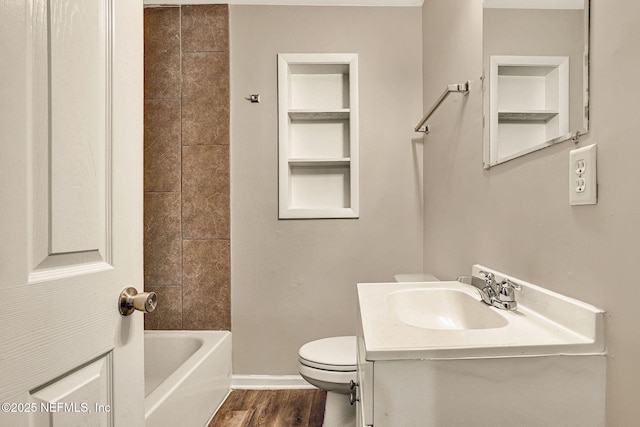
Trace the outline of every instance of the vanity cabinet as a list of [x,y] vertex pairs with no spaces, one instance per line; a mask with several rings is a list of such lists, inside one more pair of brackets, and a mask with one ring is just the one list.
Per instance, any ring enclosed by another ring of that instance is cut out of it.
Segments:
[[491,156],[499,161],[507,160],[520,155],[525,151],[531,151],[532,147],[541,148],[552,143],[554,139],[566,136],[569,132],[569,58],[565,56],[490,56],[490,142]]
[[358,54],[279,54],[278,59],[279,166],[279,218],[357,218],[359,214],[358,191]]
[[360,352],[358,365],[357,410],[357,427],[458,427],[463,426],[486,427],[546,427],[556,425],[575,427],[604,427],[604,392],[594,394],[592,390],[604,390],[605,374],[605,358],[601,355],[583,355],[532,357],[516,357],[471,359],[398,360],[390,361],[376,360],[367,362]]
[[[421,291],[451,289],[460,284],[452,282],[358,284],[358,292],[356,417],[357,427],[458,427],[463,426],[486,427],[605,427],[606,356],[603,339],[603,312],[578,302],[544,298],[539,289],[518,280],[524,289],[519,295],[523,305],[515,312],[505,312],[509,325],[485,325],[485,329],[429,328],[417,322],[406,323],[408,316],[417,315],[422,308],[408,303],[402,306],[403,316],[399,316],[393,307],[394,296],[409,292],[415,301]],[[554,317],[529,310],[527,306],[552,310]],[[477,297],[477,302],[484,310],[498,310],[487,306]],[[443,293],[434,294],[429,298],[442,298]],[[438,311],[432,307],[429,316]],[[463,312],[474,317],[469,309]]]

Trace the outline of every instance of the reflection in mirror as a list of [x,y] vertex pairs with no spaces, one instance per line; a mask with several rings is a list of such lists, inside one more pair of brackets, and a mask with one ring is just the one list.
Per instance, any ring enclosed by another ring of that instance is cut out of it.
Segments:
[[488,170],[492,166],[578,136],[588,131],[588,60],[589,0],[483,0],[484,124],[484,167]]

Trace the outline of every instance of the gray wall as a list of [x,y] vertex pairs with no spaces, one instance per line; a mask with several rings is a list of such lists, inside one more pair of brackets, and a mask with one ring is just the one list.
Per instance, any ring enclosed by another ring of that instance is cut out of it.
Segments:
[[[297,350],[305,342],[322,337],[355,333],[356,282],[393,280],[393,273],[422,271],[422,142],[412,130],[422,113],[421,20],[419,8],[230,6],[231,89],[231,225],[233,365],[235,374],[297,374]],[[352,52],[359,54],[360,154],[360,218],[355,220],[278,220],[277,167],[277,53]],[[261,104],[252,104],[244,99],[253,92],[261,95]]]
[[481,34],[482,9],[479,0],[456,0],[453,8],[450,0],[425,0],[423,11],[424,104],[429,105],[445,84],[472,79],[472,90],[467,99],[447,103],[434,125],[434,131],[425,138],[424,161],[424,268],[445,279],[469,271],[471,263],[481,263],[509,274],[599,306],[608,312],[607,337],[608,355],[607,426],[632,426],[640,419],[640,408],[638,404],[640,345],[640,310],[636,307],[640,297],[637,274],[633,269],[638,263],[640,232],[640,169],[633,166],[640,153],[635,130],[640,118],[637,102],[640,97],[640,87],[626,83],[634,81],[640,67],[640,28],[637,23],[640,12],[640,3],[635,0],[592,1],[591,20],[591,131],[577,146],[598,143],[599,200],[596,206],[570,207],[568,200],[568,154],[575,144],[566,142],[495,167],[488,171],[482,170],[482,97],[479,80],[482,73]]

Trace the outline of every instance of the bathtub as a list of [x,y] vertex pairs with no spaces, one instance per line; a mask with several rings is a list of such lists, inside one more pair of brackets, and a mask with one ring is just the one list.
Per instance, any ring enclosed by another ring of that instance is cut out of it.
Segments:
[[176,426],[193,427],[204,427],[229,393],[231,380],[231,333],[227,331],[145,331],[144,341],[145,357],[145,427],[172,427]]

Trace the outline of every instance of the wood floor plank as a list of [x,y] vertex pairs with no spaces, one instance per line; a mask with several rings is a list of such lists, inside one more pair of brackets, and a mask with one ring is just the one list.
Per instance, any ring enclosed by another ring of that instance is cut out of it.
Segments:
[[321,427],[324,421],[324,416],[326,401],[326,392],[318,390],[314,390],[312,404],[308,422],[310,427]]
[[251,420],[252,424],[252,427],[282,427],[278,420],[279,412],[286,403],[291,392],[290,390],[269,390],[264,392],[263,391],[265,398],[259,400],[260,404]]
[[[232,427],[236,427],[236,424],[229,420],[228,414],[232,415],[236,412],[242,411],[243,406],[244,406],[242,401],[244,396],[243,390],[233,390],[227,397],[208,425],[208,427],[221,426]],[[252,414],[253,410],[249,415],[249,419]]]
[[326,400],[326,391],[308,389],[306,390],[233,390],[219,409],[207,427],[321,427],[324,416],[324,407]]
[[245,390],[233,390],[227,397],[223,404],[227,410],[242,409],[246,407],[243,401],[245,393],[244,394]]
[[227,411],[223,413],[220,417],[217,422],[219,424],[208,424],[211,425],[218,425],[228,427],[250,427],[250,421],[254,411],[252,410],[243,410],[239,411]]
[[283,424],[293,427],[309,427],[309,418],[313,401],[313,390],[302,390],[298,392],[290,394],[288,403],[281,412],[282,416]]

